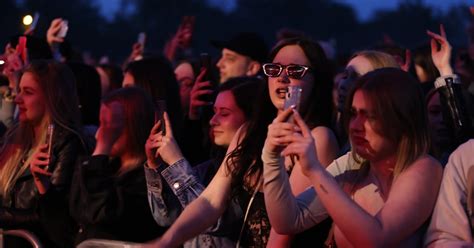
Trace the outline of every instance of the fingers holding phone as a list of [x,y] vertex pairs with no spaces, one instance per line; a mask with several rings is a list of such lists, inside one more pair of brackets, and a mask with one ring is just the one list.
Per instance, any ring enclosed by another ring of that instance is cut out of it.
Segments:
[[40,194],[44,194],[47,192],[50,183],[49,178],[53,174],[48,171],[50,161],[51,157],[48,153],[48,144],[41,144],[36,150],[33,154],[30,160],[30,170],[33,176],[35,184]]
[[168,114],[165,111],[163,114],[163,121],[161,125],[166,127],[166,134],[159,132],[154,141],[155,143],[154,147],[158,148],[157,149],[155,154],[155,158],[160,159],[168,165],[174,164],[179,160],[183,158],[181,151],[176,141],[173,136],[171,125]]
[[66,36],[69,28],[68,21],[64,19],[59,18],[55,18],[51,23],[50,26],[47,31],[47,41],[50,46],[55,46],[56,44],[64,42],[64,39]]

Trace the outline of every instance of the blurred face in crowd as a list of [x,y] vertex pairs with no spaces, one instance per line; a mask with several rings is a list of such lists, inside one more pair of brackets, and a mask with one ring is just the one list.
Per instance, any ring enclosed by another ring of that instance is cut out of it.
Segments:
[[32,73],[26,71],[21,78],[19,85],[19,92],[16,97],[15,101],[18,106],[19,112],[19,122],[31,122],[35,125],[41,123],[45,117],[47,112],[46,101],[44,93],[36,79]]
[[190,94],[194,84],[195,77],[193,69],[190,63],[186,62],[179,64],[176,68],[174,72],[175,72],[176,78],[179,84],[180,90],[181,106],[186,109],[188,109],[190,102]]
[[442,106],[441,108],[439,93],[435,92],[430,98],[427,105],[428,115],[428,119],[433,141],[439,147],[443,145],[443,144],[448,145],[450,140],[450,134],[448,129],[443,120],[442,111]]
[[237,105],[234,98],[233,93],[229,90],[218,93],[214,106],[214,115],[210,121],[212,135],[214,139],[214,143],[219,146],[228,147],[233,137],[237,131],[240,127],[246,120],[245,116],[243,112]]
[[222,55],[218,62],[217,61],[217,66],[219,70],[220,76],[220,83],[226,82],[228,79],[236,77],[247,76],[252,76],[256,74],[252,72],[251,67],[256,62],[246,56],[240,54],[228,49],[224,48],[222,50]]
[[119,157],[126,152],[128,143],[127,140],[127,134],[124,130],[125,121],[123,111],[120,111],[123,107],[120,102],[115,101],[105,104],[101,104],[99,117],[100,121],[100,125],[97,131],[96,136],[96,140],[107,138],[103,136],[112,136],[119,135],[118,139],[114,142],[110,154],[111,157]]
[[379,130],[381,130],[379,118],[383,118],[381,116],[377,116],[374,112],[374,106],[363,90],[357,90],[354,95],[352,103],[351,116],[349,124],[349,132],[352,148],[355,152],[363,158],[373,162],[379,161],[387,158],[395,154],[396,149],[396,145],[387,138],[383,136]]
[[132,74],[128,72],[127,71],[124,75],[123,81],[122,83],[122,87],[126,87],[133,86],[135,85],[134,80],[134,78]]
[[[312,90],[314,82],[314,76],[310,69],[304,73],[302,78],[292,78],[287,75],[286,70],[282,70],[281,74],[276,77],[268,77],[269,89],[270,98],[274,106],[281,112],[284,108],[285,96],[289,85],[290,86],[300,86],[302,90],[300,103],[303,104],[307,102]],[[310,62],[299,45],[288,45],[280,49],[273,60],[272,63],[284,66],[293,65],[302,65],[311,68]]]
[[351,59],[348,63],[343,73],[343,76],[339,79],[338,83],[337,96],[337,110],[341,113],[344,109],[346,99],[355,81],[361,76],[375,69],[369,60],[363,56],[359,55]]

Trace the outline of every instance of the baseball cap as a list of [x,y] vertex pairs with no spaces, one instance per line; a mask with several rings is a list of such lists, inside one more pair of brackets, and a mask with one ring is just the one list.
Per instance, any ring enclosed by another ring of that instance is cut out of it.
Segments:
[[268,48],[265,42],[261,36],[256,33],[252,32],[242,32],[237,34],[229,40],[225,41],[214,40],[210,41],[211,45],[217,48],[221,49],[226,48],[242,55],[247,56],[261,63],[266,62],[268,54]]

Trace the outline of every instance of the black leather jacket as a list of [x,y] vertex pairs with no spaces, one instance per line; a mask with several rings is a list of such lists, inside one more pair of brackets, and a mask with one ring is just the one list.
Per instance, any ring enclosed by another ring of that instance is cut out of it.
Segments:
[[77,135],[58,127],[55,131],[52,152],[52,156],[49,171],[53,173],[50,179],[51,184],[46,194],[40,195],[35,185],[33,177],[28,168],[16,182],[8,196],[2,198],[2,205],[0,209],[0,227],[7,229],[26,229],[36,234],[46,247],[70,247],[74,239],[75,226],[69,214],[68,207],[68,196],[76,161],[78,156],[84,154],[86,149],[80,138]]

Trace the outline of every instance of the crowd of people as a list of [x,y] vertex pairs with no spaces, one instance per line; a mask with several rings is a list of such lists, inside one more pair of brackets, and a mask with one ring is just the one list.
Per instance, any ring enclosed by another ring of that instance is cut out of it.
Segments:
[[[241,32],[218,41],[208,41],[221,52],[220,58],[210,58],[208,54],[197,55],[191,43],[195,17],[186,17],[160,54],[147,54],[144,40],[133,44],[131,54],[121,65],[108,63],[85,64],[60,32],[64,19],[54,19],[45,37],[36,37],[31,33],[12,36],[1,58],[4,62],[0,76],[0,228],[4,230],[20,230],[34,237],[45,247],[102,247],[108,244],[150,247],[472,247],[474,233],[474,40],[468,41],[469,48],[453,50],[442,24],[438,32],[427,31],[427,42],[410,52],[393,43],[379,45],[355,52],[348,58],[336,60],[326,46],[295,30],[282,29],[271,48],[256,32]],[[28,240],[7,235],[3,241],[6,247],[32,247]]]

